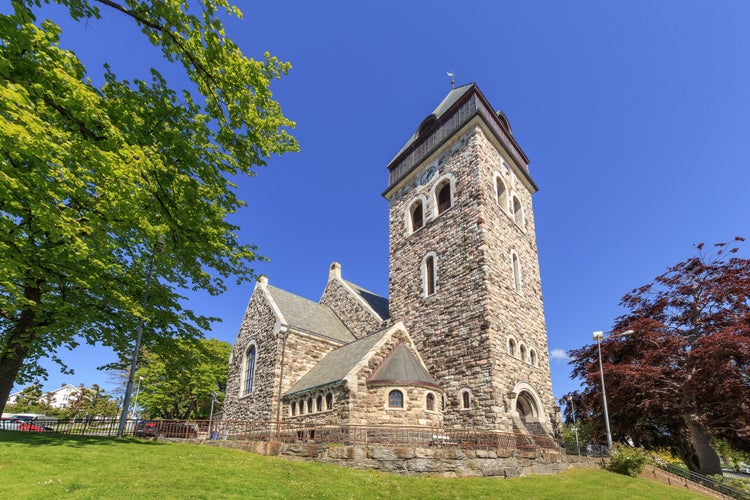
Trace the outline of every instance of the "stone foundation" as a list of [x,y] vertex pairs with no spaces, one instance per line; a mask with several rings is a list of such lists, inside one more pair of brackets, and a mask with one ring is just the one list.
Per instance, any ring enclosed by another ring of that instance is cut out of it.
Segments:
[[598,467],[602,465],[601,459],[573,456],[551,451],[491,450],[464,450],[453,448],[398,448],[379,446],[354,445],[350,446],[295,443],[285,443],[274,441],[206,441],[205,444],[243,449],[257,454],[305,459],[363,469],[374,469],[386,472],[408,475],[436,474],[451,477],[497,477],[510,478],[530,475],[555,474],[576,467]]

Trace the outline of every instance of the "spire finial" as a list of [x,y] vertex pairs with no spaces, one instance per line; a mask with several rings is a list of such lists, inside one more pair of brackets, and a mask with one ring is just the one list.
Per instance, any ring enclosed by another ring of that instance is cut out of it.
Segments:
[[453,71],[453,69],[451,69],[451,71],[446,74],[451,78],[451,89],[454,89],[455,87],[455,75]]

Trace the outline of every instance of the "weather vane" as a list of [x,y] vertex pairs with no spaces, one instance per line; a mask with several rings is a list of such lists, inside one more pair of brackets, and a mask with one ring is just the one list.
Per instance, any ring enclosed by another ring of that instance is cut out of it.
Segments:
[[447,74],[451,79],[451,88],[454,89],[455,87],[455,75],[453,72],[453,70],[449,71],[451,72],[447,72]]

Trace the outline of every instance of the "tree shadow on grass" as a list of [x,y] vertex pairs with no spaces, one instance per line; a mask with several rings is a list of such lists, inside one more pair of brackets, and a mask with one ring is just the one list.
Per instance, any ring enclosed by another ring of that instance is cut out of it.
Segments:
[[95,446],[115,446],[125,444],[138,444],[146,446],[163,445],[163,442],[132,437],[125,437],[121,438],[102,436],[71,435],[51,432],[45,433],[0,430],[0,443],[16,443],[31,446],[65,446],[72,447]]

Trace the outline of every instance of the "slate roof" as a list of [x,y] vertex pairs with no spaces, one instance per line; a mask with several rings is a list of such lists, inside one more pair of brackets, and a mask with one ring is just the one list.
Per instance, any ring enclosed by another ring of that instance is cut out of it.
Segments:
[[[473,83],[460,86],[451,90],[439,105],[435,109],[431,114],[432,115],[439,119],[443,113],[444,113],[470,89],[476,85]],[[419,138],[419,129],[413,135],[391,160],[390,164],[397,158]]]
[[438,387],[438,384],[425,368],[419,360],[404,344],[400,344],[389,356],[370,378],[367,384],[380,385],[378,384],[397,385],[425,385]]
[[272,286],[267,285],[267,289],[289,326],[295,329],[313,333],[339,341],[348,343],[357,339],[330,308],[302,297]]
[[344,280],[380,317],[383,321],[389,318],[389,302],[387,298],[378,295],[351,282]]
[[299,380],[286,392],[285,396],[308,391],[315,388],[332,384],[343,381],[346,376],[387,333],[389,329],[385,329],[336,349],[327,354],[323,359]]

